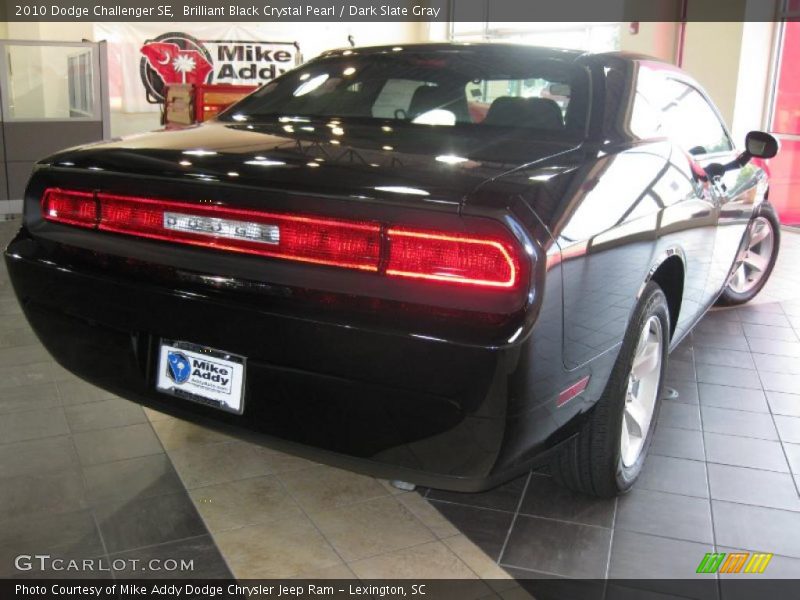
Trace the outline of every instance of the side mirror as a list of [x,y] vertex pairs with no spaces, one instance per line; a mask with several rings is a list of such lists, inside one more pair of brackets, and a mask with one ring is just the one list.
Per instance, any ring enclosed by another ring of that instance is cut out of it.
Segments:
[[705,167],[706,179],[713,180],[722,176],[727,172],[736,169],[741,168],[748,164],[752,158],[770,159],[777,155],[780,146],[778,140],[768,133],[759,131],[752,131],[747,134],[745,143],[746,149],[736,159],[729,163],[725,164],[714,163],[710,164]]
[[778,153],[779,147],[779,143],[777,139],[768,133],[759,131],[752,131],[747,134],[745,143],[746,153],[751,158],[753,157],[765,159],[773,158]]

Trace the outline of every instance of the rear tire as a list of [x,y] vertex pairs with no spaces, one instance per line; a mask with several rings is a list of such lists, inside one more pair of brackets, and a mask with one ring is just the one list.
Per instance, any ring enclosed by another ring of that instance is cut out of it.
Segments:
[[[630,489],[640,474],[651,442],[658,415],[666,370],[670,330],[670,324],[667,300],[661,288],[655,282],[648,282],[638,302],[605,390],[577,435],[568,442],[550,465],[553,476],[563,485],[573,490],[598,497],[613,497]],[[640,405],[649,409],[649,417],[643,414]]]
[[720,306],[731,306],[740,305],[748,302],[758,295],[768,280],[777,260],[780,246],[780,222],[771,204],[764,202],[759,206],[755,215],[748,228],[748,240],[743,260],[738,260],[731,279],[726,285],[716,303]]

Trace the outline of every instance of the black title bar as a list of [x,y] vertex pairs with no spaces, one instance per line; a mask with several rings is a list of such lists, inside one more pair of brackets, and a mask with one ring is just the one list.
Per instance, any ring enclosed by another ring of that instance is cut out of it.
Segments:
[[333,22],[390,22],[409,21],[432,22],[570,22],[715,21],[775,21],[783,19],[799,19],[800,15],[785,13],[786,0],[763,0],[756,2],[741,0],[0,0],[0,21],[134,21],[174,22],[189,21]]

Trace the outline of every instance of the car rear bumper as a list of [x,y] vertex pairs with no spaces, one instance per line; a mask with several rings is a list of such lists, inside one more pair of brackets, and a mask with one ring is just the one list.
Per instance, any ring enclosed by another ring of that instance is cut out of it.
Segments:
[[[56,361],[83,379],[140,404],[255,442],[368,474],[440,488],[467,491],[486,489],[522,471],[526,465],[504,459],[504,445],[520,446],[519,435],[510,433],[508,390],[508,374],[515,370],[521,348],[469,345],[286,314],[240,302],[213,289],[208,294],[129,279],[111,271],[81,269],[59,255],[57,246],[31,238],[23,230],[6,250],[6,261],[15,292],[32,327]],[[155,391],[158,345],[162,339],[185,341],[248,357],[243,415],[232,414]],[[542,445],[556,427],[547,405],[528,413],[525,420],[538,422],[529,444]]]

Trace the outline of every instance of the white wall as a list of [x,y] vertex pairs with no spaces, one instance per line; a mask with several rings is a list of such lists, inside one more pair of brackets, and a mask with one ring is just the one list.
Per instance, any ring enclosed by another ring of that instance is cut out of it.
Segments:
[[716,104],[729,128],[732,124],[739,74],[739,61],[741,53],[742,38],[744,22],[689,22],[686,27],[683,67],[704,87]]
[[674,62],[676,58],[679,24],[674,22],[641,22],[638,33],[632,34],[628,23],[620,23],[620,50],[653,56],[668,62]]

